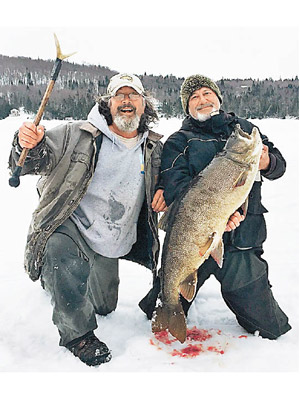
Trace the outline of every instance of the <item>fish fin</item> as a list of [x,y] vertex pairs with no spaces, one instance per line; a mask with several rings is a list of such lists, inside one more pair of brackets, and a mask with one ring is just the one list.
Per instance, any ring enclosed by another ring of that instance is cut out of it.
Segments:
[[192,301],[192,300],[194,297],[196,289],[197,281],[197,269],[196,271],[192,273],[182,282],[181,283],[179,289],[180,287],[180,292],[183,297],[188,301]]
[[237,180],[236,181],[233,186],[234,188],[242,186],[246,183],[247,177],[247,172],[245,171],[243,171],[239,176]]
[[181,303],[177,303],[179,304],[170,311],[170,316],[168,328],[169,332],[182,343],[185,342],[187,333],[186,318],[184,312],[182,308]]
[[186,320],[180,301],[176,306],[158,306],[155,310],[152,321],[152,332],[154,333],[163,331],[167,329],[169,330],[170,334],[176,338],[182,343],[186,340],[186,331],[187,329],[186,324]]
[[204,257],[206,261],[210,254],[210,249],[217,243],[218,237],[217,232],[213,232],[210,236],[208,240],[204,246],[200,247],[199,248],[199,253],[200,257]]
[[201,247],[199,247],[199,255],[202,257],[204,257],[210,248],[214,241],[214,240],[216,233],[214,232],[209,239],[205,245]]
[[159,220],[158,224],[158,228],[164,231],[168,230],[167,229],[168,217],[168,211],[164,212],[164,213]]
[[243,212],[243,215],[245,218],[248,210],[249,198],[250,197],[247,197],[245,201],[242,205],[241,207]]
[[160,306],[156,307],[153,313],[152,322],[152,332],[159,332],[167,329],[168,325],[168,321],[169,317],[168,315],[167,308],[162,306],[163,305],[158,305]]
[[166,232],[167,230],[168,225],[170,220],[171,214],[172,216],[172,211],[174,208],[174,206],[175,202],[174,202],[169,205],[167,211],[165,211],[159,220],[158,224],[158,228]]
[[219,242],[217,247],[212,251],[211,255],[212,257],[220,267],[222,266],[224,251],[224,247],[222,239]]

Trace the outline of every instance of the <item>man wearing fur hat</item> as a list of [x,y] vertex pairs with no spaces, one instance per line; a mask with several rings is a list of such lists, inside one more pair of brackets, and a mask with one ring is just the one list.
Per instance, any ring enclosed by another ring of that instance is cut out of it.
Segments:
[[41,127],[25,121],[15,136],[10,158],[10,166],[13,172],[23,147],[30,149],[22,173],[43,175],[38,184],[40,200],[30,225],[25,254],[25,268],[33,282],[40,279],[45,290],[50,294],[53,307],[53,321],[59,332],[61,345],[68,349],[83,362],[92,367],[111,360],[111,353],[107,346],[95,336],[94,331],[97,327],[96,314],[107,315],[117,307],[119,279],[118,265],[120,258],[126,258],[155,271],[158,259],[159,247],[157,224],[157,212],[164,210],[165,206],[162,189],[156,190],[160,170],[161,136],[149,129],[149,124],[158,118],[138,76],[130,74],[117,74],[111,78],[106,95],[102,96],[90,112],[86,121],[71,122],[46,131]]
[[[281,177],[285,173],[286,162],[277,148],[270,142],[266,136],[261,134],[263,145],[263,150],[259,166],[259,171],[249,196],[249,203],[246,218],[242,216],[239,209],[229,219],[223,238],[224,244],[224,261],[221,269],[211,257],[198,270],[197,292],[209,276],[213,274],[221,284],[221,293],[226,303],[236,316],[237,320],[241,326],[251,333],[258,331],[263,338],[275,339],[291,329],[287,317],[278,305],[273,296],[268,278],[268,266],[266,261],[261,257],[263,253],[262,245],[266,238],[266,227],[264,215],[267,211],[261,202],[261,189],[263,178],[274,180]],[[215,155],[221,151],[236,124],[240,124],[241,128],[250,134],[254,125],[248,121],[238,117],[232,113],[227,113],[220,109],[222,102],[222,96],[217,84],[207,77],[200,75],[194,75],[187,78],[183,83],[181,89],[181,98],[183,109],[186,115],[180,130],[169,137],[163,148],[161,174],[163,184],[165,201],[168,206],[186,189],[191,180],[211,162]],[[140,306],[150,319],[151,317],[160,288],[160,279],[157,277],[154,287],[140,303]],[[183,308],[186,315],[191,304],[181,297]]]

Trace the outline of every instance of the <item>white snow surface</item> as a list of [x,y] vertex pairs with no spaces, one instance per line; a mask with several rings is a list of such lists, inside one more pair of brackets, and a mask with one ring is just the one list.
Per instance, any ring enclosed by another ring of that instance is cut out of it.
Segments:
[[[275,119],[253,120],[283,154],[287,161],[287,171],[281,179],[274,181],[265,180],[263,187],[263,203],[270,212],[266,215],[268,230],[268,238],[264,246],[265,252],[264,256],[269,265],[269,277],[275,299],[289,317],[293,330],[273,341],[249,334],[238,324],[232,312],[227,308],[220,294],[220,284],[211,276],[201,289],[190,310],[187,322],[189,328],[195,327],[212,332],[212,345],[221,347],[225,353],[209,351],[201,352],[198,356],[191,358],[171,356],[172,346],[178,348],[176,344],[159,347],[151,344],[155,339],[151,331],[151,324],[137,305],[151,287],[152,276],[150,271],[139,265],[125,261],[120,262],[120,286],[118,308],[106,317],[97,316],[98,328],[94,333],[112,349],[112,361],[97,368],[89,368],[63,347],[58,346],[59,336],[52,322],[52,307],[48,296],[38,282],[33,283],[23,269],[23,255],[27,232],[32,213],[38,202],[35,186],[38,177],[28,176],[22,177],[19,188],[11,188],[8,184],[9,174],[7,162],[14,133],[25,119],[31,119],[26,114],[16,117],[9,117],[0,121],[1,143],[1,229],[0,310],[0,372],[18,373],[57,372],[85,372],[90,374],[105,375],[105,379],[117,372],[128,373],[159,373],[160,379],[167,379],[168,374],[160,373],[187,372],[193,373],[204,372],[289,372],[291,379],[299,372],[299,298],[298,245],[299,241],[298,222],[298,196],[299,121],[293,119],[279,120]],[[154,130],[164,135],[164,140],[181,126],[181,119],[162,119]],[[47,129],[63,121],[42,121]],[[149,388],[153,387],[156,375],[149,379]],[[1,380],[5,374],[0,374]]]

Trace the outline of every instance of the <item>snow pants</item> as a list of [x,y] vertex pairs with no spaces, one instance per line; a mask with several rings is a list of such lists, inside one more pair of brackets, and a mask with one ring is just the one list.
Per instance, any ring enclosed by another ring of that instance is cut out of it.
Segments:
[[[274,298],[268,278],[268,267],[267,263],[261,256],[264,251],[260,248],[254,248],[247,250],[240,250],[232,247],[226,249],[223,262],[222,268],[220,268],[211,257],[198,269],[198,280],[196,292],[198,292],[200,288],[211,275],[214,275],[221,284],[221,293],[224,300],[227,305],[235,315],[239,324],[250,333],[257,331],[263,338],[275,339],[291,329],[286,315],[281,309]],[[139,304],[142,310],[146,313],[148,318],[151,318],[160,289],[160,280],[158,276],[153,287],[144,299],[143,298]],[[192,303],[187,301],[181,295],[180,297],[186,316]]]
[[45,250],[41,278],[42,287],[50,294],[53,307],[53,322],[57,326],[60,336],[60,345],[64,346],[69,342],[82,336],[88,332],[97,329],[96,314],[106,315],[115,309],[117,305],[119,281],[118,260],[105,257],[96,253],[87,245],[76,226],[69,218],[65,223],[58,228],[48,240]]

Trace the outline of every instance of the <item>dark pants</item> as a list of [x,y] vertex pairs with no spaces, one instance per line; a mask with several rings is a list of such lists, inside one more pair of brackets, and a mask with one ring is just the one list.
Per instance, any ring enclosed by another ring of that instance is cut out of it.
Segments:
[[[213,274],[221,284],[221,291],[223,299],[236,316],[238,323],[251,334],[258,330],[261,336],[270,339],[275,339],[291,329],[286,315],[280,308],[273,296],[268,279],[268,266],[266,261],[261,258],[263,251],[261,248],[246,250],[239,250],[232,248],[226,250],[223,262],[222,268],[220,268],[211,257],[198,269],[198,274],[197,292],[207,279]],[[151,319],[155,304],[160,291],[160,280],[158,276],[153,287],[144,299],[139,304],[142,310],[146,313],[148,318]],[[186,316],[192,303],[187,301],[180,296],[184,311]]]
[[57,229],[49,239],[46,246],[41,277],[42,286],[50,294],[53,307],[53,322],[57,326],[61,339],[59,344],[64,346],[69,342],[97,328],[97,324],[95,314],[106,315],[117,307],[119,279],[118,266],[118,260],[104,257],[96,253],[87,245],[74,223],[69,218],[62,226]]

